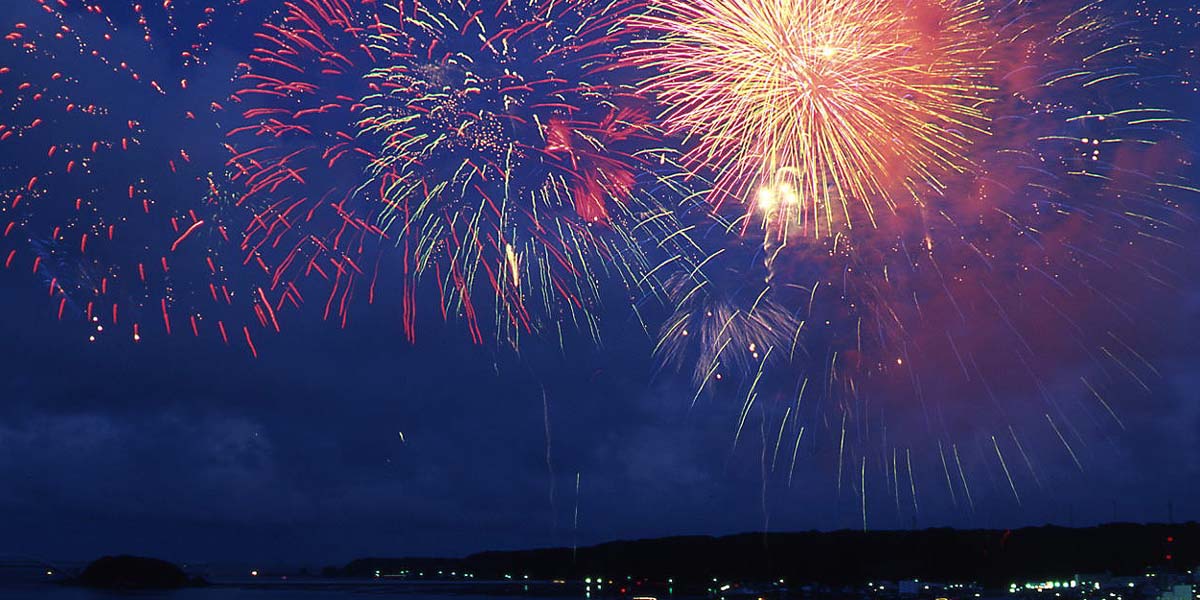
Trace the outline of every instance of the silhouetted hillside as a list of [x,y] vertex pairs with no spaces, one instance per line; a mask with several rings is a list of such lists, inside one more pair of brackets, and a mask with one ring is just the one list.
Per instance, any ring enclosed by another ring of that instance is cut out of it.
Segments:
[[795,582],[856,583],[876,579],[920,578],[927,580],[973,581],[1000,586],[1016,580],[1038,579],[1108,571],[1117,574],[1132,574],[1159,567],[1190,568],[1200,563],[1200,525],[1191,523],[1180,525],[1115,524],[1077,529],[1047,526],[1007,530],[937,530],[860,532],[855,531],[746,534],[719,537],[695,536],[612,542],[579,549],[562,548],[479,553],[460,559],[360,559],[337,571],[346,576],[372,576],[377,570],[383,573],[438,570],[476,573],[477,578],[499,578],[507,574],[542,579],[572,579],[598,575],[698,581],[710,578],[763,580],[782,578]]

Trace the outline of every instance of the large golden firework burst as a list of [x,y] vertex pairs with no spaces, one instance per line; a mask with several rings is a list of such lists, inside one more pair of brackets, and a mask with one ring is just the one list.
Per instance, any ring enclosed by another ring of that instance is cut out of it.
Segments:
[[983,108],[991,95],[983,6],[977,2],[942,0],[655,0],[649,12],[632,17],[633,26],[648,32],[648,40],[629,54],[630,61],[656,71],[643,83],[666,107],[663,117],[669,128],[692,138],[691,164],[716,172],[715,202],[745,202],[769,227],[821,237],[856,226],[863,219],[873,223],[878,210],[942,193],[947,177],[971,168],[965,152],[975,137],[986,133],[987,121]]

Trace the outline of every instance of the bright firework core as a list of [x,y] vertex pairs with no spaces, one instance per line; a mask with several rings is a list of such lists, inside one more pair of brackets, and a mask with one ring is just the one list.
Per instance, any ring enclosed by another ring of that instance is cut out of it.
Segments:
[[861,219],[874,223],[877,211],[943,191],[946,178],[971,167],[964,151],[983,132],[987,120],[981,108],[989,102],[989,88],[984,84],[990,68],[983,59],[987,46],[979,4],[928,0],[856,0],[838,3],[820,0],[698,0],[657,4],[647,16],[633,18],[637,25],[654,33],[656,41],[630,54],[635,63],[661,71],[645,84],[667,107],[665,117],[671,130],[693,136],[692,165],[718,172],[715,202],[744,202],[775,228],[821,237],[856,226]]

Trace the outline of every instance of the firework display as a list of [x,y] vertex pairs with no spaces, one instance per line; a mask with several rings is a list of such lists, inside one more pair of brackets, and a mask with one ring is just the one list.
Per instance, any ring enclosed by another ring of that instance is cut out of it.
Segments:
[[695,136],[697,143],[689,158],[716,171],[715,203],[757,196],[757,207],[783,230],[819,237],[856,226],[871,226],[877,212],[946,188],[946,177],[969,166],[964,154],[983,129],[989,96],[986,21],[981,3],[868,0],[834,3],[817,0],[655,2],[651,13],[631,19],[631,25],[653,32],[651,41],[629,53],[631,62],[658,70],[643,83],[666,105],[665,120],[670,130]]
[[[1156,369],[1134,348],[1143,328],[1130,309],[1149,289],[1168,294],[1180,276],[1158,259],[1181,248],[1175,237],[1188,222],[1181,209],[1195,192],[1181,176],[1189,164],[1178,144],[1181,120],[1139,96],[1154,57],[1109,5],[946,3],[907,13],[891,2],[822,3],[797,1],[663,2],[637,22],[651,40],[629,55],[632,62],[659,70],[643,84],[666,104],[665,120],[690,139],[689,162],[718,181],[710,200],[725,231],[706,267],[679,286],[685,298],[660,330],[659,350],[667,360],[685,351],[704,358],[692,375],[696,388],[731,392],[743,402],[739,436],[752,409],[775,418],[780,445],[798,451],[802,437],[836,456],[838,486],[850,481],[861,494],[867,472],[882,472],[890,495],[902,495],[895,458],[917,452],[942,469],[949,496],[972,502],[964,462],[994,465],[1018,501],[1021,487],[1040,486],[1029,437],[1054,442],[1040,453],[1083,467],[1088,440],[1125,426],[1107,398],[1117,390],[1147,392]],[[746,273],[737,295],[710,290],[723,268]],[[713,106],[734,107],[752,119],[716,116]],[[1143,281],[1132,297],[1128,278]]]
[[671,150],[658,148],[645,103],[626,85],[616,83],[610,47],[623,43],[618,22],[633,2],[510,2],[493,11],[476,2],[419,3],[400,28],[382,33],[375,46],[400,59],[372,71],[367,78],[382,91],[370,97],[361,123],[365,134],[383,138],[381,155],[372,165],[372,184],[380,187],[385,209],[381,215],[386,229],[402,241],[415,273],[431,272],[444,298],[443,305],[477,320],[476,296],[495,295],[497,328],[514,335],[533,329],[537,310],[556,320],[592,323],[592,311],[602,296],[596,285],[613,277],[634,289],[653,267],[641,248],[671,234],[670,217],[643,193],[658,166],[667,163]]
[[[684,376],[683,395],[740,404],[735,444],[754,414],[773,435],[773,464],[791,475],[800,456],[829,455],[838,487],[852,486],[866,507],[867,472],[879,472],[899,507],[902,464],[935,465],[951,500],[973,506],[970,472],[990,468],[1014,497],[1037,485],[1040,457],[1085,467],[1089,440],[1124,426],[1114,395],[1148,391],[1158,371],[1143,349],[1143,307],[1183,286],[1176,256],[1188,253],[1196,188],[1189,182],[1188,125],[1156,93],[1188,79],[1138,33],[1158,18],[1142,4],[1111,1],[875,0],[218,0],[150,3],[20,0],[0,58],[0,152],[18,159],[0,164],[0,258],[15,279],[47,288],[60,319],[83,321],[93,342],[108,329],[133,337],[184,332],[257,351],[256,337],[310,316],[351,329],[355,307],[380,306],[411,344],[426,319],[461,324],[472,344],[517,348],[533,339],[565,349],[572,330],[598,346],[610,321],[627,320],[650,332],[646,358]],[[215,50],[211,32],[227,23],[254,32]]]
[[373,154],[356,140],[353,125],[361,96],[369,91],[361,78],[376,56],[367,47],[369,16],[350,3],[337,0],[307,0],[279,5],[269,14],[249,56],[237,65],[236,89],[230,98],[230,107],[243,121],[226,134],[232,183],[240,189],[236,203],[249,207],[254,216],[243,226],[245,251],[255,253],[263,270],[270,274],[269,295],[277,310],[300,307],[306,296],[301,283],[310,277],[329,284],[322,294],[324,318],[336,317],[345,324],[351,300],[359,290],[359,280],[375,273],[372,263],[359,263],[368,246],[380,240],[369,210],[353,202],[355,183]]
[[[332,280],[325,316],[333,305],[344,322],[350,299],[364,278],[371,301],[384,287],[398,288],[406,335],[414,337],[419,288],[438,297],[443,317],[463,317],[475,342],[485,342],[485,330],[514,344],[524,334],[542,330],[558,336],[566,323],[598,335],[596,315],[605,281],[634,290],[653,290],[656,261],[646,251],[678,231],[674,217],[657,196],[671,196],[672,152],[650,121],[650,108],[621,77],[610,48],[623,42],[617,25],[634,2],[518,2],[487,10],[473,2],[385,3],[374,13],[341,2],[312,0],[289,5],[280,25],[269,25],[240,80],[248,86],[236,95],[250,124],[230,133],[237,147],[234,160],[252,194],[277,196],[250,233],[260,246],[281,246],[288,254],[273,267],[289,301],[300,298],[288,270]],[[254,148],[239,143],[253,133]]]
[[[60,319],[87,322],[87,338],[94,342],[112,330],[135,341],[178,330],[250,339],[252,297],[230,278],[224,257],[238,248],[228,237],[241,225],[199,217],[216,197],[211,177],[212,155],[204,150],[216,131],[209,117],[218,108],[193,81],[207,78],[208,31],[216,19],[231,14],[230,3],[220,1],[158,6],[35,1],[15,3],[14,14],[20,19],[5,36],[9,51],[0,65],[4,102],[0,125],[0,148],[15,161],[5,161],[0,186],[5,268],[32,273],[49,292]],[[204,237],[202,229],[219,230],[220,240]],[[112,102],[109,90],[122,89],[122,102]],[[169,103],[175,110],[151,111],[158,103]]]

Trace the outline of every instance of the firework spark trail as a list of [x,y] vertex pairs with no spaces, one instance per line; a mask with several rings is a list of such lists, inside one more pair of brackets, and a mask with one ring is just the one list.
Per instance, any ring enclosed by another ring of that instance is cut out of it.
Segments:
[[868,525],[867,521],[868,517],[867,502],[867,482],[866,475],[867,457],[863,456],[861,461],[860,478],[861,518],[862,516],[862,529],[864,532],[868,530]]
[[791,464],[789,468],[788,481],[788,487],[791,487],[798,453],[800,444],[804,434],[804,427],[801,426],[796,436],[795,442],[792,453]]
[[787,425],[788,418],[791,413],[791,408],[790,406],[786,408],[785,412],[780,421],[780,426],[777,434],[771,461],[771,471],[774,472],[777,464],[779,452]]
[[937,441],[939,455],[945,476],[947,486],[947,490],[951,498],[953,506],[957,507],[957,497],[954,491],[954,487],[949,470],[941,440]]
[[992,444],[1013,495],[1018,504],[1021,504],[1021,500],[1015,484],[999,446],[995,436],[991,436]]
[[957,445],[953,445],[952,448],[954,459],[958,469],[958,473],[962,484],[962,489],[971,509],[973,513],[975,509],[974,500],[967,482],[966,473],[963,468]]
[[551,530],[556,536],[558,531],[557,490],[557,485],[553,461],[551,423],[548,395],[543,387],[541,392],[542,398],[543,417],[545,452],[544,457],[548,478],[548,501],[551,514]]
[[575,479],[575,500],[573,513],[572,538],[572,556],[573,562],[577,556],[578,542],[579,507],[581,480],[581,473],[577,471]]
[[919,512],[919,508],[916,481],[913,475],[912,461],[911,456],[911,449],[906,448],[905,454],[906,456],[906,462],[910,486],[911,498],[913,506],[914,521]]

